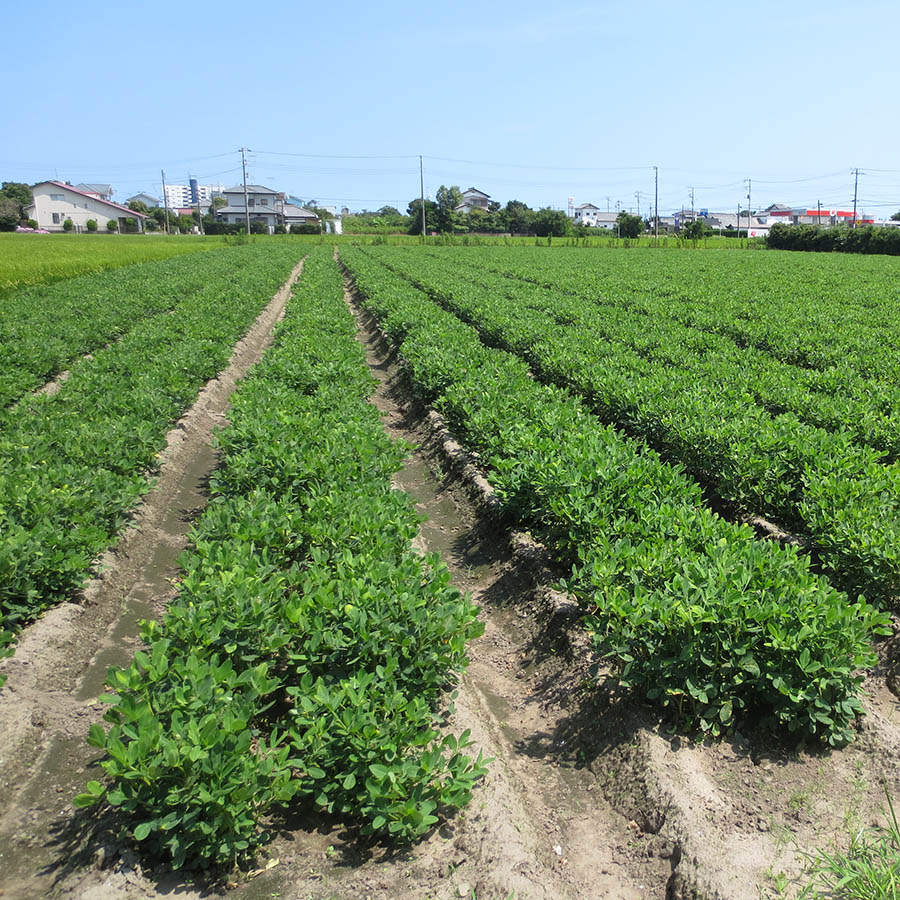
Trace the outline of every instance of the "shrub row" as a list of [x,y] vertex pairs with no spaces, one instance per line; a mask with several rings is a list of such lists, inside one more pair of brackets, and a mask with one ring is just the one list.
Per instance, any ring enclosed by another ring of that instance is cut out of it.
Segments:
[[127,670],[112,669],[107,682],[115,693],[107,730],[95,725],[89,739],[108,754],[102,764],[112,783],[92,782],[76,802],[84,806],[101,798],[132,813],[132,834],[179,865],[188,860],[224,866],[246,858],[268,837],[261,823],[278,807],[299,800],[357,823],[364,832],[410,841],[428,831],[443,814],[466,803],[484,764],[463,754],[468,737],[440,736],[436,708],[441,693],[465,665],[465,641],[481,632],[473,604],[449,584],[449,573],[436,555],[421,556],[410,548],[420,520],[408,498],[390,487],[407,449],[388,440],[375,408],[366,401],[374,386],[343,299],[343,281],[327,247],[310,254],[274,346],[235,395],[230,425],[220,437],[224,463],[214,479],[211,504],[194,530],[180,593],[160,624],[144,624],[146,648]]
[[804,251],[833,252],[900,255],[900,228],[866,225],[855,228],[837,226],[825,228],[821,228],[815,225],[801,225],[791,226],[779,223],[772,226],[766,239],[767,246],[773,249]]
[[615,661],[621,681],[675,712],[679,724],[717,734],[751,711],[790,731],[816,735],[834,744],[851,738],[854,718],[860,713],[858,668],[874,663],[870,635],[884,632],[887,620],[861,598],[856,604],[815,574],[793,549],[755,540],[750,529],[725,522],[704,508],[701,489],[678,468],[663,463],[655,453],[600,424],[578,401],[559,388],[535,383],[522,359],[483,345],[474,330],[434,304],[425,294],[357,248],[342,248],[342,257],[391,340],[396,342],[422,395],[446,415],[463,440],[480,454],[508,512],[537,530],[573,569],[569,586],[582,601],[600,647]]

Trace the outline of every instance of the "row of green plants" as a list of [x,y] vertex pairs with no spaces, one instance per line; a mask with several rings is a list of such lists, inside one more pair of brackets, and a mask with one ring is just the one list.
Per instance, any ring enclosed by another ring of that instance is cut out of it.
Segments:
[[794,549],[755,539],[751,529],[724,521],[706,508],[701,488],[678,467],[664,463],[655,452],[600,423],[579,400],[560,388],[535,381],[522,358],[484,344],[476,332],[365,250],[344,247],[340,253],[365,301],[401,353],[411,377],[424,399],[441,411],[465,444],[478,453],[507,513],[536,531],[572,570],[566,586],[580,599],[600,650],[610,658],[622,683],[672,711],[678,725],[720,735],[751,714],[773,726],[838,744],[851,739],[861,707],[857,693],[863,668],[874,663],[871,636],[884,633],[889,619],[861,598],[854,602],[812,571]]
[[[450,264],[379,251],[379,256],[389,260],[464,319],[474,324],[487,341],[524,357],[540,378],[577,393],[605,423],[623,428],[685,466],[688,472],[742,510],[773,517],[787,527],[798,528],[813,537],[821,564],[843,584],[886,601],[900,594],[900,508],[900,464],[882,464],[880,452],[854,444],[851,430],[827,430],[804,423],[791,413],[776,414],[757,404],[751,392],[731,379],[728,359],[719,366],[713,347],[703,358],[703,365],[690,367],[678,348],[664,349],[658,359],[631,349],[642,344],[641,324],[622,316],[622,327],[596,315],[596,308],[543,289],[536,298],[519,288],[490,283],[489,276],[461,277]],[[644,333],[653,333],[649,321]]]
[[288,247],[244,247],[204,258],[205,285],[198,290],[189,276],[185,283],[189,290],[169,314],[142,320],[119,342],[72,367],[71,374],[56,395],[32,397],[0,412],[0,630],[9,635],[51,604],[72,596],[87,577],[94,559],[109,546],[125,522],[134,503],[147,489],[168,429],[195,398],[200,387],[226,364],[232,347],[287,276],[298,255]]
[[129,831],[147,849],[168,857],[176,868],[186,863],[226,866],[249,859],[270,834],[278,808],[293,804],[334,814],[362,832],[400,842],[420,838],[444,816],[466,804],[486,761],[467,756],[468,737],[441,734],[440,699],[466,664],[465,642],[482,631],[474,605],[450,584],[448,571],[436,554],[421,555],[411,548],[421,517],[390,481],[409,449],[388,439],[376,409],[367,400],[374,386],[343,295],[343,280],[328,247],[311,251],[273,346],[236,393],[228,427],[218,436],[223,460],[213,479],[211,503],[193,530],[179,593],[161,622],[143,624],[145,646],[127,669],[110,669],[108,727],[93,726],[89,741],[104,752],[105,782],[93,781],[75,803],[86,806],[102,800],[129,813]]
[[670,303],[664,299],[634,304],[608,295],[593,296],[588,289],[576,294],[467,264],[467,260],[431,250],[428,257],[392,254],[391,262],[416,279],[420,277],[449,290],[448,278],[459,291],[481,290],[504,297],[516,307],[528,306],[571,328],[578,328],[607,344],[622,357],[622,365],[644,371],[647,363],[686,373],[732,394],[775,415],[791,412],[802,422],[833,431],[849,431],[856,442],[876,449],[892,460],[900,457],[900,386],[895,381],[875,380],[843,365],[816,370],[785,362],[756,347],[741,345],[723,334],[686,325],[669,314]]
[[653,318],[672,318],[698,330],[724,335],[740,346],[751,346],[796,367],[838,373],[851,372],[894,383],[900,375],[900,312],[900,287],[896,275],[896,261],[886,257],[803,255],[775,251],[758,254],[691,254],[680,252],[636,256],[617,252],[582,254],[563,247],[551,254],[535,254],[522,247],[471,249],[459,253],[460,260],[522,280],[527,280],[595,302],[600,301],[645,312]]
[[226,256],[219,260],[216,253],[135,264],[95,274],[83,275],[18,290],[0,299],[0,406],[6,406],[55,376],[72,361],[121,338],[138,322],[169,311],[188,296],[201,290],[228,262],[230,251],[220,250]]

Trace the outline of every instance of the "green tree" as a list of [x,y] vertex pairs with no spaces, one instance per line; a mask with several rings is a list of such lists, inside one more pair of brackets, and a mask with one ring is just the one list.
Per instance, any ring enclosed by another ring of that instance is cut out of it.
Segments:
[[532,229],[537,236],[560,237],[567,235],[571,226],[568,217],[562,210],[555,210],[548,207],[543,207],[534,214]]
[[[0,198],[4,198],[15,204],[16,214],[15,212],[16,220],[12,226],[13,230],[25,217],[24,209],[33,202],[33,197],[31,189],[27,184],[15,182],[3,182],[0,188]],[[10,229],[4,229],[0,225],[0,230],[12,230]],[[13,207],[7,207],[8,210]]]
[[138,200],[133,200],[128,203],[128,208],[134,211],[145,214],[149,214],[149,208],[145,202]]
[[438,189],[436,195],[436,220],[437,230],[443,233],[452,233],[457,220],[456,208],[462,203],[462,193],[459,187],[455,185],[448,187],[442,184]]
[[[407,214],[409,218],[408,234],[421,234],[422,228],[422,202],[420,198],[416,198],[408,203]],[[426,234],[437,230],[437,205],[434,201],[425,199],[425,208]]]
[[535,213],[524,203],[517,200],[510,200],[499,214],[500,221],[503,229],[513,234],[526,234],[531,233]]
[[684,226],[683,233],[684,237],[692,240],[696,240],[708,237],[713,234],[713,230],[702,218],[698,218]]
[[895,213],[889,218],[893,221],[900,221],[900,211],[899,211]]
[[401,214],[398,209],[394,207],[389,205],[385,205],[380,208],[377,212],[378,215],[383,217],[392,216],[400,216]]
[[14,199],[0,194],[0,231],[14,231],[21,220],[21,206]]
[[616,220],[619,236],[626,238],[637,238],[644,230],[644,221],[640,216],[627,213],[624,210],[618,213]]

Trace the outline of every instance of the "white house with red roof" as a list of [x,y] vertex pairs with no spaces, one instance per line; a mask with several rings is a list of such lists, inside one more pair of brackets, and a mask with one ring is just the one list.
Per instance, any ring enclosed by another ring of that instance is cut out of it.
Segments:
[[118,231],[144,231],[144,224],[148,216],[134,211],[129,208],[102,198],[97,192],[89,192],[58,181],[45,181],[32,186],[33,203],[25,207],[25,216],[37,220],[39,228],[54,232],[63,232],[66,219],[72,220],[74,232],[87,232],[87,222],[92,219],[97,222],[99,232],[109,231],[107,223],[111,220],[116,221]]

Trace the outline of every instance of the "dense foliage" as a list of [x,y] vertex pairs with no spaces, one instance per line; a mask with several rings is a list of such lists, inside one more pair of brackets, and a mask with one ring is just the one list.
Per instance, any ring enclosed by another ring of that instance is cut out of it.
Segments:
[[833,227],[823,228],[813,225],[803,225],[791,226],[779,223],[771,227],[766,240],[767,246],[774,249],[802,251],[813,251],[900,255],[900,228],[866,225],[855,228],[845,227]]
[[361,825],[362,831],[409,841],[431,829],[440,816],[465,804],[484,766],[463,753],[469,738],[439,734],[436,705],[442,691],[465,664],[465,640],[481,632],[472,604],[449,584],[449,573],[436,556],[422,556],[410,548],[420,520],[408,498],[390,487],[406,449],[388,440],[375,408],[366,401],[373,386],[343,295],[343,282],[328,248],[312,253],[273,346],[235,396],[230,426],[220,435],[224,461],[214,480],[212,502],[195,529],[180,593],[161,623],[144,625],[146,647],[127,670],[112,669],[107,682],[115,693],[108,732],[95,725],[90,741],[107,752],[103,766],[112,784],[92,782],[76,802],[84,806],[101,798],[132,813],[132,835],[171,857],[176,868],[186,860],[227,865],[246,857],[268,836],[259,823],[278,806],[300,800]]
[[[716,734],[731,728],[737,718],[752,711],[791,731],[814,734],[833,744],[849,740],[859,707],[859,668],[875,662],[869,638],[884,631],[887,619],[861,599],[854,603],[809,569],[809,563],[792,548],[756,540],[749,528],[726,522],[706,509],[700,487],[649,449],[600,424],[568,391],[536,382],[523,359],[481,343],[478,333],[374,257],[387,251],[344,248],[341,255],[391,340],[396,342],[421,393],[448,417],[461,439],[480,453],[507,512],[536,530],[573,570],[569,585],[583,603],[600,646],[616,663],[621,681],[674,711],[680,723]],[[535,337],[545,333],[547,322],[530,322],[526,303],[515,311]]]
[[[160,300],[160,306],[172,305],[170,312],[135,321],[121,340],[72,366],[71,373],[57,394],[30,397],[0,412],[0,631],[12,632],[51,604],[69,596],[85,581],[94,558],[112,542],[136,500],[146,490],[169,428],[194,399],[201,385],[224,367],[233,346],[289,272],[298,255],[289,246],[255,247],[249,246],[196,257],[197,272],[181,272],[181,294],[177,277],[168,284],[177,300]],[[127,300],[112,293],[105,296],[110,305]],[[119,286],[134,290],[127,278]]]

